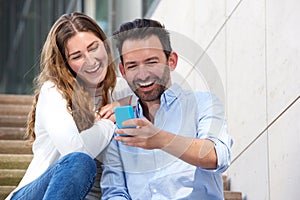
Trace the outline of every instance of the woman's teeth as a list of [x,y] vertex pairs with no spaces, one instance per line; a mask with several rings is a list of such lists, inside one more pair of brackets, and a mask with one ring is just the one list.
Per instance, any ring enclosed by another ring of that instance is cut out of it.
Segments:
[[99,65],[94,68],[93,69],[85,70],[87,73],[93,73],[97,71],[100,67],[100,65]]

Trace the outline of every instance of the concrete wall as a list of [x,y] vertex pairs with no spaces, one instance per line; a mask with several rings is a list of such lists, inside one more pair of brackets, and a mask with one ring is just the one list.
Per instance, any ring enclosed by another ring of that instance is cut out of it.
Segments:
[[[254,1],[248,0],[161,0],[152,17],[162,22],[173,33],[174,50],[180,52],[180,65],[174,75],[175,81],[185,79],[188,87],[211,90],[221,94],[219,85],[208,79],[217,77],[224,88],[224,100],[228,119],[229,131],[234,138],[233,155],[233,162],[227,172],[231,182],[231,190],[243,192],[243,197],[248,200],[273,199],[298,199],[300,195],[298,188],[300,184],[300,155],[300,99],[280,115],[293,101],[300,97],[300,25],[300,1],[296,0],[281,1],[277,0]],[[216,69],[219,76],[208,77],[198,66],[201,62]],[[239,158],[235,159],[242,151],[245,151]],[[205,56],[196,56],[196,51]],[[250,147],[244,150],[253,141]],[[187,49],[187,53],[182,51]]]

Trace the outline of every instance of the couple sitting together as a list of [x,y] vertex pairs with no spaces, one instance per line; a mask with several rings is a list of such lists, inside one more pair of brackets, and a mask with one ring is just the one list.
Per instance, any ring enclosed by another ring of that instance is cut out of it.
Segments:
[[[223,191],[222,173],[226,170],[230,163],[232,139],[227,132],[225,116],[222,104],[213,93],[183,90],[178,84],[171,82],[171,73],[176,68],[178,56],[171,46],[169,33],[162,24],[154,20],[146,19],[139,19],[122,24],[113,36],[120,58],[119,69],[123,78],[117,76],[110,43],[102,30],[93,19],[81,13],[74,13],[61,16],[54,24],[49,33],[42,50],[40,61],[40,72],[36,79],[35,96],[32,109],[28,117],[27,132],[32,144],[33,158],[23,178],[15,190],[6,199],[38,200],[115,199],[187,199],[220,200],[224,198]],[[133,128],[116,128],[114,108],[131,104],[134,108],[134,118],[123,122],[123,126],[128,126]]]

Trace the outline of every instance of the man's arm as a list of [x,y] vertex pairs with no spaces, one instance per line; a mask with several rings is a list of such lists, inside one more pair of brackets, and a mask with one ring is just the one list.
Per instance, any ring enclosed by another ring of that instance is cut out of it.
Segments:
[[115,137],[116,140],[124,143],[125,145],[139,147],[145,149],[161,149],[172,155],[177,157],[188,163],[202,168],[209,169],[213,169],[217,168],[217,157],[213,142],[211,140],[190,138],[185,137],[173,134],[164,130],[160,130],[154,126],[151,122],[144,118],[142,119],[132,119],[131,124],[134,124],[140,128],[136,129],[122,129],[117,130],[117,133],[124,133],[134,135],[137,137],[127,137],[119,136]]
[[178,135],[159,129],[146,119],[134,119],[124,122],[124,125],[134,125],[138,127],[137,129],[126,129],[117,130],[117,133],[128,134],[134,135],[136,137],[116,137],[116,140],[121,141],[126,145],[138,147],[146,149],[161,149],[177,157],[190,164],[206,169],[215,169],[221,172],[225,171],[229,165],[231,153],[230,150],[232,143],[231,137],[227,133],[227,128],[222,104],[220,102],[215,96],[207,95],[202,95],[201,104],[199,102],[199,115],[197,121],[197,135],[189,137],[185,137]]

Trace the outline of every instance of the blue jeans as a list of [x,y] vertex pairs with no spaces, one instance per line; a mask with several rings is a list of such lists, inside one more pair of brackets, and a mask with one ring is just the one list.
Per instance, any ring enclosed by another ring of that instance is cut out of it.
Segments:
[[78,152],[70,153],[59,160],[51,166],[38,178],[36,180],[25,186],[16,192],[11,199],[14,200],[41,200],[39,199],[48,200],[70,200],[83,199],[87,195],[93,184],[96,176],[96,166],[95,162],[91,157],[86,154]]

